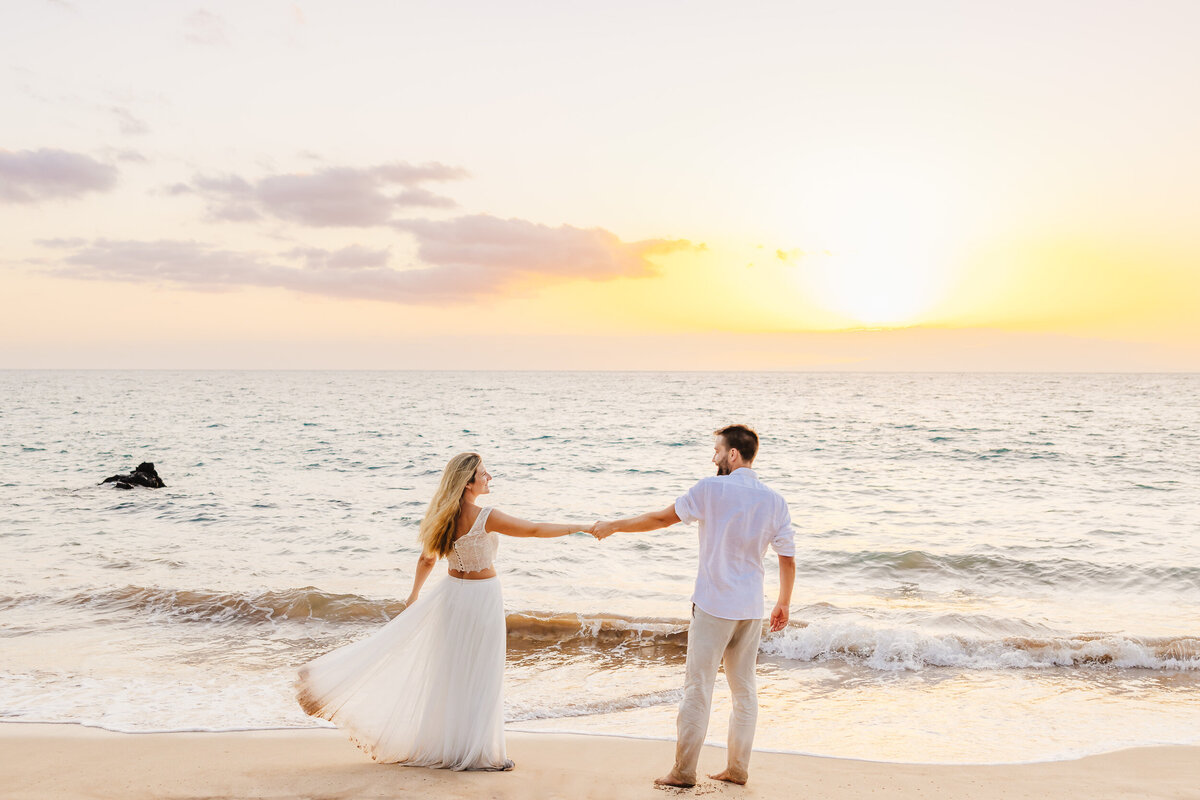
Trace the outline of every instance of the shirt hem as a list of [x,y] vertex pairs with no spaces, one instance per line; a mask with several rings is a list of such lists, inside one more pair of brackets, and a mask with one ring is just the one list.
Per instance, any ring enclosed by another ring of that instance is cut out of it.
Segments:
[[760,620],[764,619],[765,608],[755,616],[742,617],[730,616],[712,611],[704,606],[701,602],[692,596],[691,601],[698,609],[703,611],[710,616],[726,620],[733,621]]

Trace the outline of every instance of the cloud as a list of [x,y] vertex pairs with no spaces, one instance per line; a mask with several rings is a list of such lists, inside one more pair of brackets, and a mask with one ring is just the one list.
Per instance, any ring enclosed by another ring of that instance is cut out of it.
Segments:
[[115,106],[113,106],[108,109],[112,115],[116,118],[120,132],[125,135],[142,135],[148,133],[150,129],[147,123],[133,115],[127,108]]
[[0,203],[35,203],[43,200],[75,198],[92,191],[99,192],[108,191],[115,186],[118,173],[116,168],[85,155],[56,149],[43,148],[35,151],[12,151],[0,150]]
[[53,248],[76,250],[61,261],[63,266],[55,271],[59,275],[100,279],[111,278],[142,281],[161,280],[190,285],[194,289],[226,289],[241,285],[259,285],[263,275],[273,269],[253,255],[213,248],[192,242],[163,240],[148,242],[99,239],[89,242],[72,239],[39,240],[40,245]]
[[250,205],[231,203],[213,209],[210,214],[210,218],[215,221],[244,222],[253,222],[261,219],[262,215]]
[[239,176],[196,176],[190,187],[209,200],[209,214],[215,220],[236,221],[252,220],[267,216],[314,227],[364,227],[384,225],[392,221],[397,210],[408,208],[450,208],[456,205],[455,201],[425,189],[423,184],[461,179],[467,176],[466,170],[437,163],[414,165],[399,161],[364,168],[328,167],[314,172],[270,175],[251,182]]
[[656,239],[624,244],[615,234],[600,228],[583,229],[567,225],[552,227],[519,219],[504,219],[486,215],[472,215],[446,220],[404,220],[393,222],[392,227],[416,236],[420,260],[444,270],[518,276],[552,275],[562,278],[602,279],[645,276],[656,272],[647,256],[694,248],[688,241]]
[[389,261],[389,252],[388,248],[374,249],[355,244],[334,251],[318,248],[298,248],[288,252],[287,255],[304,261],[310,269],[345,269],[386,267]]
[[133,163],[149,163],[149,159],[145,155],[138,151],[130,149],[107,147],[101,147],[96,151],[109,161],[113,161]]
[[389,268],[388,251],[352,245],[334,251],[302,247],[272,256],[227,250],[192,241],[44,240],[42,246],[69,251],[51,272],[65,277],[175,284],[198,290],[224,291],[240,287],[273,287],[338,298],[367,299],[408,304],[461,302],[486,294],[504,293],[533,284],[576,279],[603,280],[621,276],[648,276],[658,272],[649,257],[694,247],[688,241],[655,239],[626,244],[609,231],[562,226],[553,228],[524,221],[475,216],[445,222],[409,221],[406,228],[415,236],[424,265],[406,269]]
[[228,43],[228,27],[224,19],[213,13],[202,9],[196,11],[186,19],[184,38],[189,42],[200,45],[213,46],[224,45]]
[[194,181],[195,188],[200,191],[233,196],[240,198],[249,198],[253,193],[253,187],[243,179],[235,176],[229,176],[222,178],[213,178],[197,177]]

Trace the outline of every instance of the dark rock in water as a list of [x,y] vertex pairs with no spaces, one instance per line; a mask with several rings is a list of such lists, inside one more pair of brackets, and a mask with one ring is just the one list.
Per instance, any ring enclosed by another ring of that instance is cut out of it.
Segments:
[[157,473],[152,462],[143,462],[131,473],[123,475],[115,475],[105,479],[102,484],[114,483],[115,488],[130,489],[135,485],[151,488],[162,488],[166,486]]

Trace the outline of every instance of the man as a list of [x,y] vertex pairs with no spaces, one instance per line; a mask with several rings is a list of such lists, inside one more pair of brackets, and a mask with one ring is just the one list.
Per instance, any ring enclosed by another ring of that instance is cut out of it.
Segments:
[[696,783],[696,768],[708,725],[713,688],[718,668],[723,661],[733,700],[728,736],[728,768],[709,777],[738,784],[746,784],[757,713],[755,667],[764,611],[763,558],[769,544],[778,555],[780,584],[778,600],[770,618],[771,631],[781,630],[789,621],[789,607],[795,574],[794,533],[785,499],[759,481],[751,466],[758,449],[758,434],[744,425],[731,425],[715,432],[714,462],[718,476],[702,479],[664,510],[625,519],[595,523],[591,532],[600,540],[618,531],[636,532],[656,530],[680,522],[699,521],[699,565],[689,629],[685,686],[677,721],[678,736],[675,766],[655,784],[688,788]]

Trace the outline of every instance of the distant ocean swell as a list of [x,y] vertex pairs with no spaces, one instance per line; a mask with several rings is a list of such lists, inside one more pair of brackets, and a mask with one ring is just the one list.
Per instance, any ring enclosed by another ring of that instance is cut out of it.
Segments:
[[[1145,586],[1183,588],[1200,591],[1200,567],[1160,566],[1141,564],[1102,564],[1064,557],[1039,560],[1028,560],[990,553],[939,554],[917,550],[895,551],[818,551],[811,554],[806,565],[799,565],[801,574],[823,574],[847,572],[899,577],[911,573],[958,578],[985,584],[1020,582],[1028,584],[1063,585]],[[1087,542],[1079,542],[1080,550],[1088,546]]]
[[[764,635],[761,654],[797,662],[844,662],[886,672],[944,667],[975,670],[1068,668],[1200,671],[1200,636],[1153,637],[1087,634],[1027,636],[1000,635],[1003,628],[1011,628],[1011,621],[995,620],[988,622],[997,632],[968,635],[927,632],[918,625],[873,626],[839,618],[835,621],[794,620],[784,632]],[[92,593],[80,592],[58,598],[40,596],[0,597],[0,609],[42,603],[79,608],[155,624],[214,624],[220,626],[279,622],[348,624],[387,622],[403,609],[400,602],[372,600],[358,595],[325,593],[313,587],[245,594],[129,586]],[[521,650],[550,646],[569,653],[596,650],[651,648],[654,659],[681,660],[686,652],[688,620],[670,618],[526,611],[508,613],[506,621],[510,645]]]

